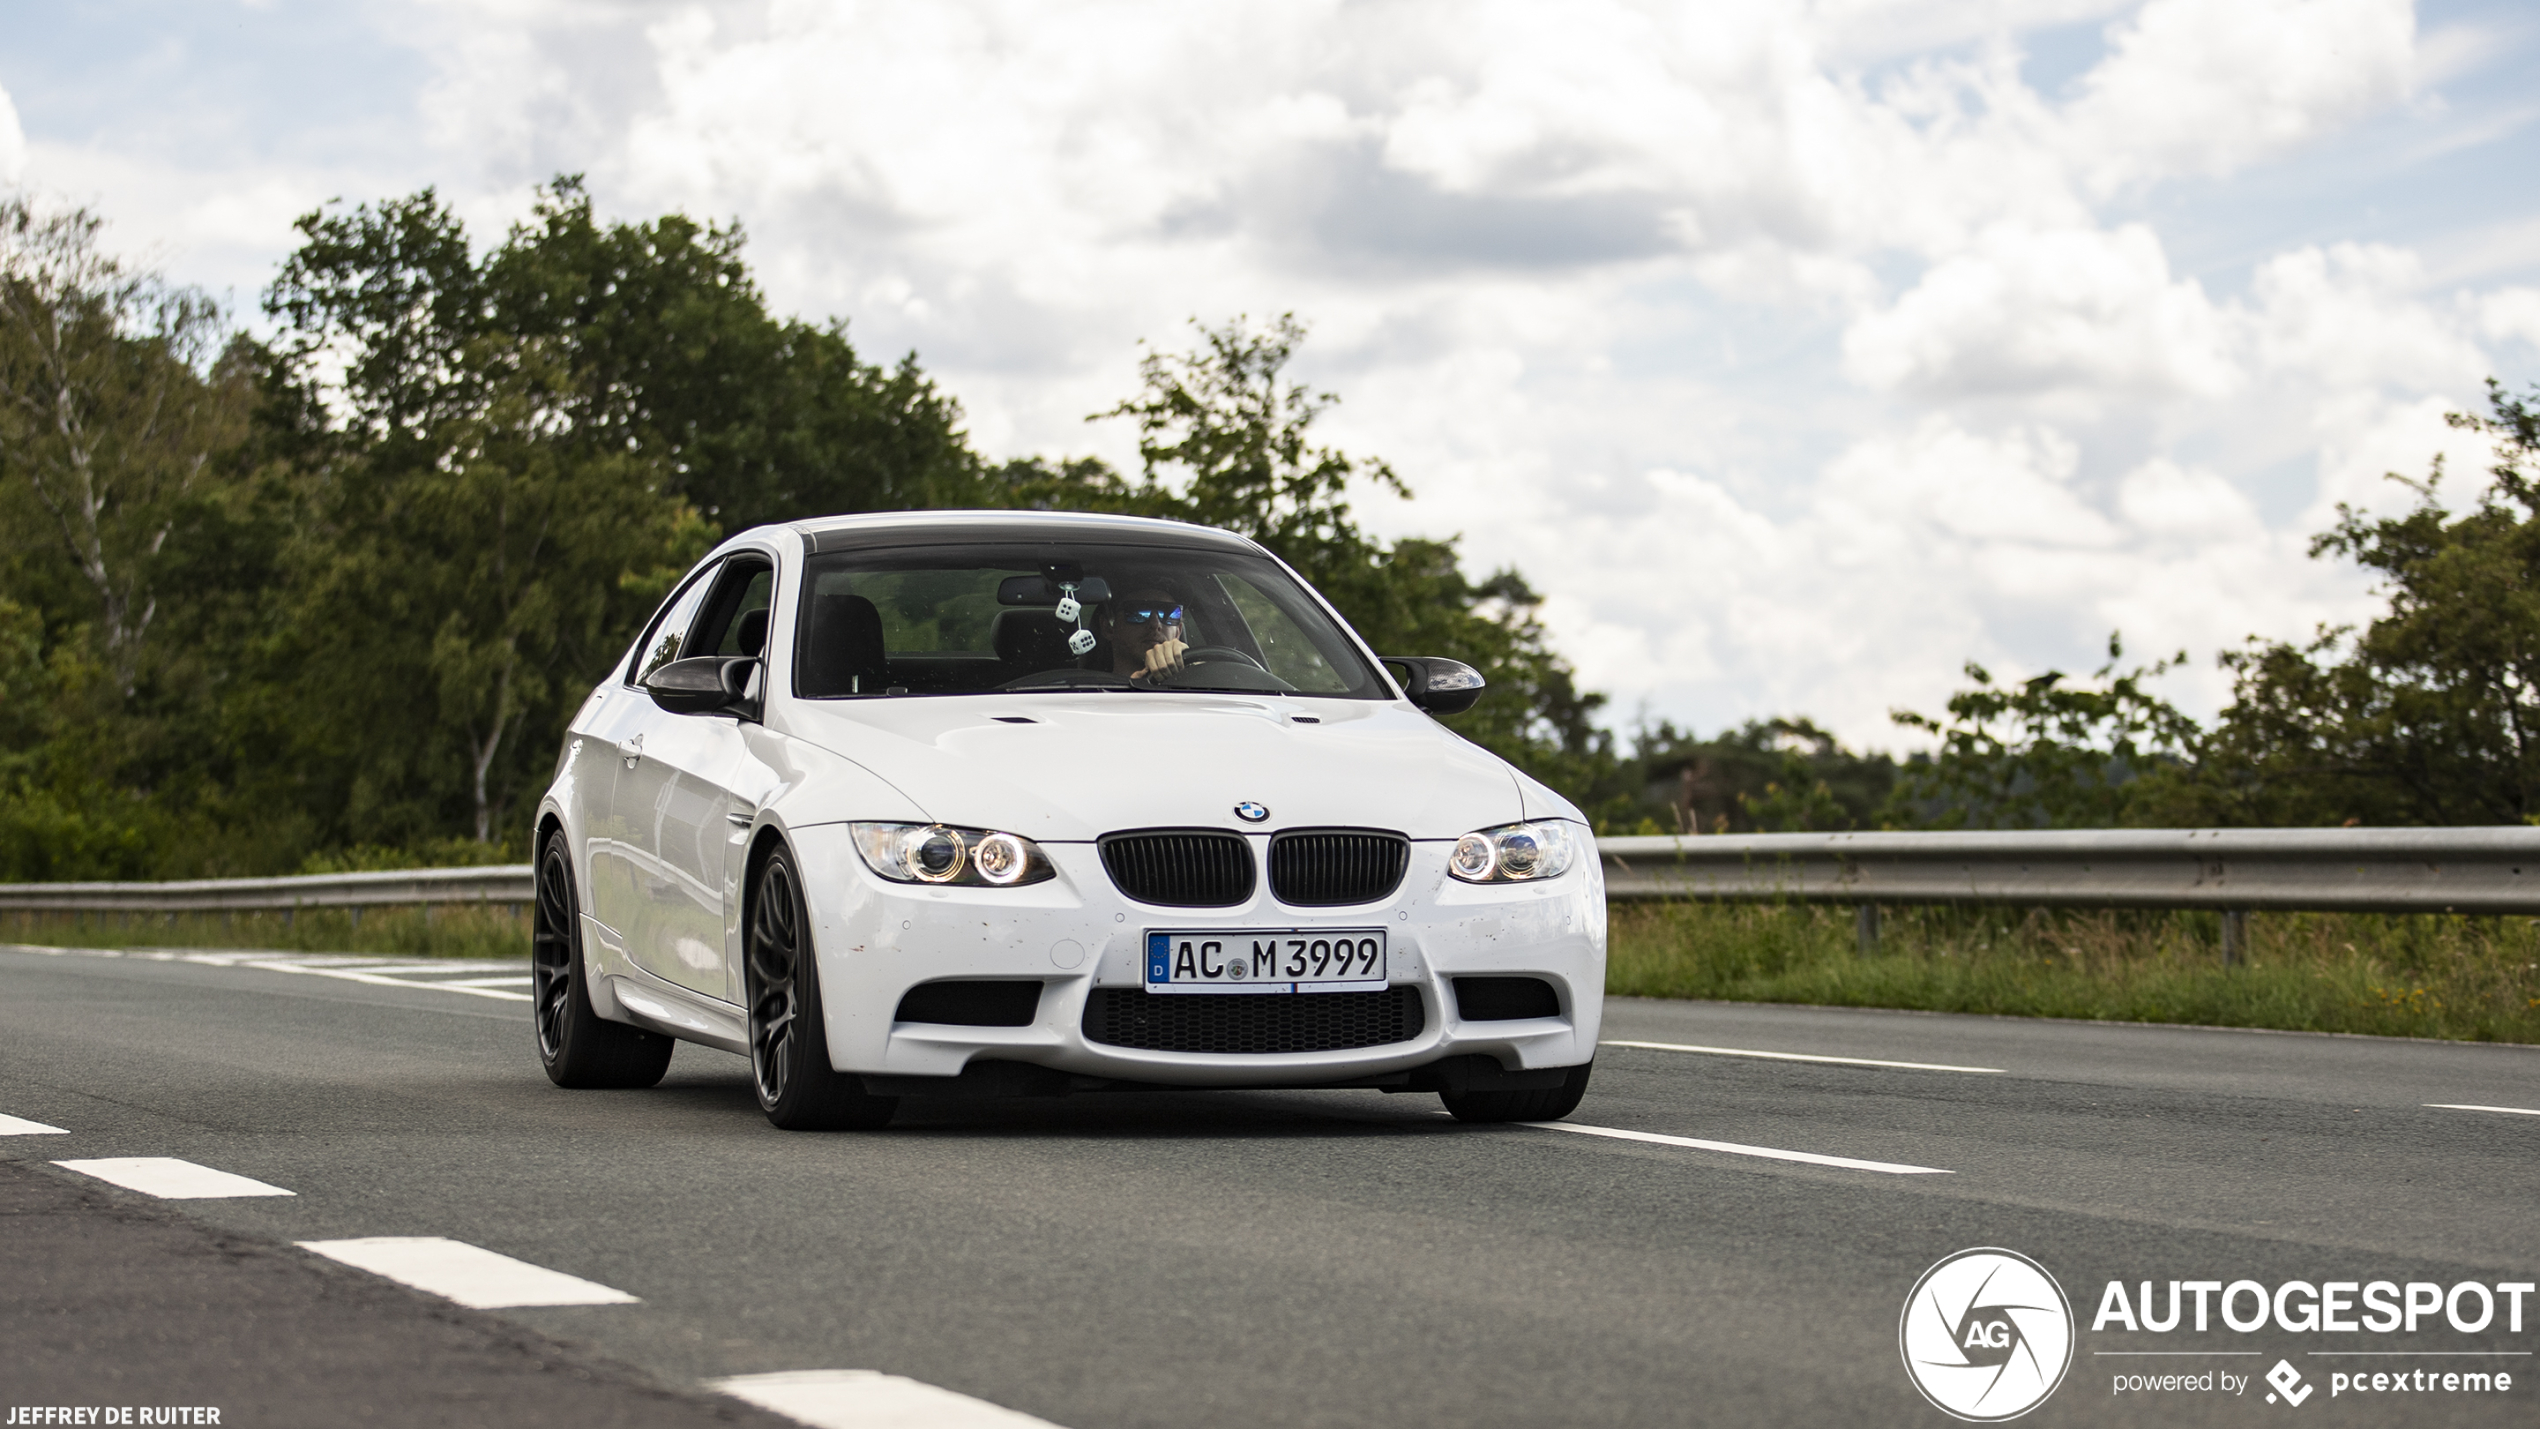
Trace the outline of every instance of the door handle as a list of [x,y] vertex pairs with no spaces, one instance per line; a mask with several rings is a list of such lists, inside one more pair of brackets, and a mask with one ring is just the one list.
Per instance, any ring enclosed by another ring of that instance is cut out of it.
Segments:
[[635,767],[642,755],[643,735],[639,732],[629,740],[621,743],[617,747],[626,767],[630,769]]

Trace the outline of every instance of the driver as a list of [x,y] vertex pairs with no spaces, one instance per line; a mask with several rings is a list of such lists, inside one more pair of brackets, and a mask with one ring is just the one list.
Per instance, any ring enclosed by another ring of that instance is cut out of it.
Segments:
[[1099,633],[1110,652],[1113,672],[1128,679],[1147,679],[1184,669],[1183,602],[1158,587],[1144,586],[1129,596],[1106,602],[1098,617]]

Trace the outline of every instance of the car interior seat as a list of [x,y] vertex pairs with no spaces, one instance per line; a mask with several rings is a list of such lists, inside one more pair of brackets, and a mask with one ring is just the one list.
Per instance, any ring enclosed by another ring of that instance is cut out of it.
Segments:
[[739,619],[733,636],[737,654],[747,657],[755,657],[762,654],[767,633],[769,612],[765,607],[745,612]]
[[1075,627],[1058,619],[1053,610],[1018,608],[999,611],[991,626],[991,644],[1001,663],[1013,676],[1065,667],[1076,660],[1066,644]]
[[877,609],[871,600],[847,592],[815,596],[798,654],[797,691],[805,697],[828,697],[880,692],[887,686],[889,674],[882,627]]

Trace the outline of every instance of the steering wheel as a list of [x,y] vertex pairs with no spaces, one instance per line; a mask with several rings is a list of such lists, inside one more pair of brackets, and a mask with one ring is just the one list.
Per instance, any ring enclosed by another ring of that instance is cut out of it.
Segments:
[[1261,662],[1243,651],[1231,647],[1210,646],[1186,648],[1181,655],[1186,664],[1199,664],[1223,661],[1242,664],[1267,673],[1266,668]]

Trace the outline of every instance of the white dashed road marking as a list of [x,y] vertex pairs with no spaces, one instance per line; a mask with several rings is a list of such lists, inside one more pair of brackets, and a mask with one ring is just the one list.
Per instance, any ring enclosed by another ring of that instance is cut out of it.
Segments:
[[1049,1421],[915,1380],[868,1370],[822,1370],[750,1375],[708,1382],[708,1387],[818,1429],[1055,1429]]
[[498,1000],[531,1001],[531,993],[509,990],[532,983],[521,961],[406,958],[227,950],[58,948],[32,945],[0,945],[10,951],[55,956],[77,956],[185,963],[218,967],[241,967],[265,971],[330,978],[370,985],[427,989]]
[[462,1242],[436,1237],[377,1237],[298,1243],[303,1249],[476,1309],[639,1303],[636,1296]]
[[2001,1074],[2006,1069],[1873,1059],[1827,1055],[1789,1053],[1643,1041],[1607,1040],[1598,1044],[1605,1046],[1734,1057],[1814,1063],[1982,1074]]
[[293,1196],[294,1192],[245,1177],[170,1157],[128,1157],[54,1161],[55,1165],[140,1193],[164,1199],[200,1199],[269,1196]]
[[33,1121],[0,1114],[0,1136],[68,1134],[64,1129]]
[[2452,1109],[2536,1116],[2540,1116],[2540,1109],[2464,1104],[2424,1104],[2431,1109]]
[[1793,1151],[1565,1122],[1533,1122],[1520,1125],[1548,1130],[1815,1165],[1901,1175],[1955,1174],[1944,1169]]

